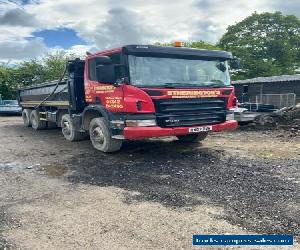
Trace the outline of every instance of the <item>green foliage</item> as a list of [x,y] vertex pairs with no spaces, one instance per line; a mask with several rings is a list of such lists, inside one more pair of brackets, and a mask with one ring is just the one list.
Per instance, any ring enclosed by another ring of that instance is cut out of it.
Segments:
[[186,47],[193,48],[201,49],[214,50],[220,50],[221,48],[216,45],[200,40],[201,41],[196,41],[186,42],[185,45]]
[[[186,47],[193,48],[202,49],[215,50],[219,50],[221,49],[217,46],[213,44],[200,40],[198,41],[194,41],[184,42],[184,46]],[[162,43],[157,42],[155,45],[164,46],[174,46],[174,42]]]
[[12,70],[6,67],[6,65],[0,65],[0,97],[2,97],[4,99],[10,99],[14,98],[15,94],[15,92],[14,90],[16,86],[15,87],[14,81],[13,74]]
[[11,69],[12,71],[15,82],[18,86],[26,86],[43,82],[45,74],[45,70],[44,65],[40,64],[42,63],[35,59],[31,60],[22,62]]
[[67,61],[77,57],[74,55],[68,55],[62,51],[55,52],[57,53],[48,54],[39,60],[33,59],[29,61],[25,61],[13,66],[6,64],[0,65],[0,92],[2,99],[14,99],[16,96],[16,89],[19,87],[42,83],[42,82],[54,80],[60,78],[64,70]]
[[44,70],[45,70],[44,81],[48,81],[53,80],[60,78],[65,68],[66,64],[67,61],[76,58],[76,54],[68,54],[68,55],[63,51],[58,51],[57,53],[53,54],[49,54],[45,57],[43,58]]
[[242,60],[242,69],[234,78],[241,79],[251,78],[261,76],[268,76],[286,74],[294,74],[296,69],[300,66],[300,21],[296,16],[290,15],[285,16],[278,12],[273,13],[261,13],[263,14],[254,13],[242,21],[234,25],[228,27],[227,31],[219,41],[218,46],[225,50],[230,51]]

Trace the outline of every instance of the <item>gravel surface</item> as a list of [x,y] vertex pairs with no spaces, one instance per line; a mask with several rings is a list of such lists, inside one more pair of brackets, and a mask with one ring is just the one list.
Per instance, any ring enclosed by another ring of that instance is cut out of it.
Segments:
[[[127,142],[120,153],[106,154],[95,151],[88,140],[71,143],[64,140],[59,130],[36,131],[23,127],[19,117],[0,117],[0,134],[1,138],[0,151],[0,248],[15,249],[80,249],[84,248],[95,249],[192,249],[191,238],[194,233],[206,233],[210,234],[229,233],[245,234],[256,233],[270,234],[281,233],[293,234],[298,241],[300,234],[300,139],[289,132],[273,130],[268,131],[238,130],[233,132],[210,135],[203,143],[181,144],[173,138],[158,139],[145,141]],[[300,249],[296,242],[294,249]],[[209,247],[205,249],[225,249]]]

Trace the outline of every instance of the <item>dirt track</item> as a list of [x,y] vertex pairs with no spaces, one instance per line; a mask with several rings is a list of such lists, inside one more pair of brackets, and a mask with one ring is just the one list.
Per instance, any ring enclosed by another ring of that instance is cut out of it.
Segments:
[[[0,241],[0,248],[17,249],[150,249],[192,249],[191,238],[193,234],[210,234],[285,233],[294,234],[299,241],[300,231],[300,139],[281,131],[239,131],[212,135],[202,143],[182,145],[172,138],[139,142],[127,142],[120,153],[106,154],[95,151],[88,140],[72,143],[65,141],[59,130],[34,131],[30,128],[23,128],[20,117],[0,117]],[[264,249],[249,247],[246,249]]]

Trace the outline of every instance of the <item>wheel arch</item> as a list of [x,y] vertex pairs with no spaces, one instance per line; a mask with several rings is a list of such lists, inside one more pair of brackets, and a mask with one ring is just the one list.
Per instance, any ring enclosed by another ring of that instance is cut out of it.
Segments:
[[83,129],[88,130],[89,130],[89,125],[92,119],[93,119],[97,117],[103,117],[108,121],[110,120],[108,111],[102,106],[100,105],[94,105],[86,107],[82,113],[82,125]]
[[58,127],[61,127],[61,122],[63,115],[64,115],[69,113],[67,109],[58,109],[57,112],[57,116],[56,123]]

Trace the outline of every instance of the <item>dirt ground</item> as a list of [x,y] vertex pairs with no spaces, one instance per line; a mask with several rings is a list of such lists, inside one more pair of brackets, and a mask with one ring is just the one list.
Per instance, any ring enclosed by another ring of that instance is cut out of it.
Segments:
[[[66,141],[58,129],[34,131],[30,128],[23,127],[21,117],[0,117],[0,249],[204,249],[192,246],[192,234],[274,234],[278,233],[293,234],[298,242],[300,238],[300,139],[289,132],[281,131],[257,131],[242,129],[233,132],[212,134],[202,143],[180,144],[173,138],[158,139],[145,141],[126,142],[121,152],[110,154],[100,153],[92,148],[90,141],[74,142]],[[297,241],[293,247],[227,247],[227,249],[300,249]],[[205,249],[225,249],[222,247],[205,247]]]

